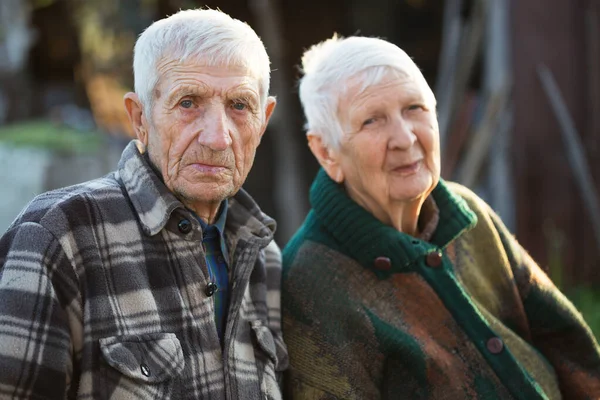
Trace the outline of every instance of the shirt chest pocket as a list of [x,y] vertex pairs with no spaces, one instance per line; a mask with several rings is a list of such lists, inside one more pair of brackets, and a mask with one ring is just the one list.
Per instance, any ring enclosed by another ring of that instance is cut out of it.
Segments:
[[120,399],[125,398],[159,398],[164,399],[175,398],[173,392],[175,384],[183,371],[185,363],[181,346],[175,334],[171,333],[152,333],[154,334],[117,336],[100,339],[100,347],[103,359],[109,365],[105,369],[105,379],[110,391],[105,387],[95,388],[100,398]]

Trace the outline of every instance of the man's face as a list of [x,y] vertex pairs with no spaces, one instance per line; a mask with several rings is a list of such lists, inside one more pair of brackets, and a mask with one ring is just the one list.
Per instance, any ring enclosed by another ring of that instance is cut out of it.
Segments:
[[185,205],[194,210],[219,203],[237,192],[245,180],[252,166],[256,150],[274,107],[274,99],[270,97],[265,106],[261,107],[258,79],[250,75],[246,69],[238,67],[210,67],[191,62],[187,63],[163,62],[158,67],[160,78],[153,93],[154,101],[150,122],[144,119],[147,129],[147,145],[150,161],[160,173],[166,185]]

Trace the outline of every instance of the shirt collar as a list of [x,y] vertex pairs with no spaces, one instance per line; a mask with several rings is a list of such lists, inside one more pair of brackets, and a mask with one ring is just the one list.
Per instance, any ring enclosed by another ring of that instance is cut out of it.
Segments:
[[194,215],[200,223],[202,230],[205,235],[205,238],[210,234],[212,239],[212,229],[215,229],[220,243],[221,253],[229,264],[227,247],[225,237],[225,227],[227,216],[228,205],[228,201],[226,198],[219,207],[217,219],[214,223],[209,225],[194,213]]
[[[228,201],[226,198],[221,204],[219,208],[218,215],[216,221],[210,225],[216,227],[220,235],[224,235],[226,221],[227,217]],[[200,222],[203,229],[205,229],[207,225],[205,222],[200,219]]]
[[151,167],[144,152],[143,145],[137,140],[133,140],[125,147],[118,166],[118,177],[124,186],[141,223],[143,231],[148,235],[152,236],[159,232],[167,223],[173,211],[183,205],[168,189]]

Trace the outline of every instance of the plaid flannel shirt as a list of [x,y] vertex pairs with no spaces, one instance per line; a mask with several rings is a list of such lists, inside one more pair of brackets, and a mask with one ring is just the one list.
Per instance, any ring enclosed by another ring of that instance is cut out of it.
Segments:
[[223,349],[220,344],[214,320],[214,301],[205,294],[208,273],[201,244],[202,234],[200,224],[167,189],[141,154],[134,141],[124,150],[118,170],[103,178],[39,195],[23,211],[0,240],[0,399],[280,399],[279,375],[287,366],[287,351],[282,340],[280,325],[280,252],[273,240],[274,221],[262,213],[248,194],[242,190],[229,201],[226,230],[231,260],[231,293]]

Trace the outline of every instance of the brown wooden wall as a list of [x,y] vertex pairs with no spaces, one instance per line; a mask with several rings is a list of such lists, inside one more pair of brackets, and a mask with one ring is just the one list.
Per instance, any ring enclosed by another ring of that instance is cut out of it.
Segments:
[[[600,89],[597,78],[599,71],[590,70],[589,64],[598,65],[599,60],[589,60],[594,41],[600,40],[600,33],[596,32],[595,39],[587,33],[592,21],[598,22],[598,0],[512,0],[512,34],[514,77],[514,107],[515,123],[513,134],[514,180],[516,184],[517,236],[524,246],[542,266],[564,265],[566,283],[600,282],[600,252],[595,243],[593,230],[589,223],[590,219],[566,156],[566,149],[557,119],[554,115],[536,72],[537,63],[545,63],[552,72],[563,96],[584,145],[597,190],[600,186],[600,133],[596,122],[600,112],[594,99]],[[593,13],[595,20],[586,20],[586,13]]]

